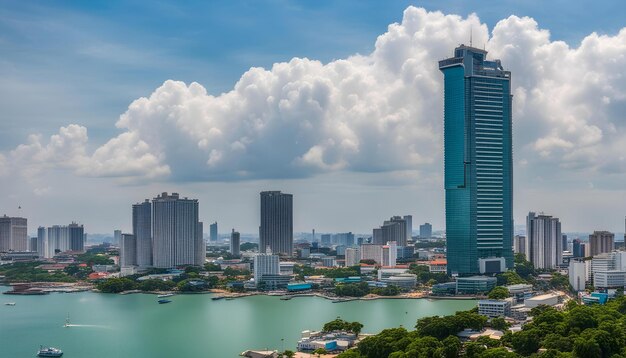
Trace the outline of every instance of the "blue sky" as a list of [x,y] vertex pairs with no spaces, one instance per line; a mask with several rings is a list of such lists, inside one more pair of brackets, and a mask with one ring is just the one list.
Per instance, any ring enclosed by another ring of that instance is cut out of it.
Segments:
[[[254,149],[263,148],[266,156],[232,157],[241,165],[218,166],[208,173],[193,174],[197,166],[225,156],[219,148],[198,152],[191,150],[212,136],[194,139],[190,146],[183,132],[157,151],[144,124],[155,119],[139,111],[126,112],[135,99],[150,96],[168,80],[200,83],[210,96],[229,92],[252,66],[270,70],[274,63],[289,62],[293,57],[306,58],[327,64],[359,54],[376,63],[376,39],[387,32],[389,24],[403,22],[403,12],[409,5],[462,17],[448,20],[450,34],[457,43],[469,37],[453,26],[458,22],[469,24],[468,15],[474,12],[491,33],[498,22],[512,15],[532,17],[539,29],[514,19],[506,23],[514,29],[528,29],[528,49],[541,41],[541,29],[549,30],[551,58],[559,59],[556,41],[566,41],[571,54],[585,59],[585,53],[575,54],[583,39],[596,32],[604,45],[583,50],[594,56],[605,50],[608,58],[621,53],[622,37],[616,36],[625,25],[626,2],[618,1],[267,1],[99,1],[11,2],[0,2],[0,121],[0,155],[12,159],[11,151],[33,134],[42,134],[37,144],[28,148],[29,154],[68,124],[78,125],[64,135],[80,143],[71,149],[73,162],[97,158],[97,165],[78,168],[66,161],[32,171],[34,163],[20,169],[25,177],[6,175],[0,182],[11,189],[0,205],[0,211],[10,213],[17,204],[30,208],[31,226],[79,220],[100,233],[128,227],[129,204],[168,189],[205,200],[204,222],[217,220],[253,233],[257,224],[257,191],[267,189],[283,189],[296,194],[296,207],[308,208],[296,222],[296,230],[367,231],[393,214],[413,214],[415,224],[426,220],[443,227],[443,194],[441,187],[439,109],[423,112],[423,105],[389,112],[389,119],[415,112],[431,118],[408,128],[414,137],[394,137],[386,149],[378,151],[364,145],[398,133],[380,132],[380,127],[363,129],[352,122],[345,137],[297,131],[303,124],[289,132],[275,131]],[[507,58],[520,85],[516,99],[525,98],[516,131],[516,223],[521,224],[528,210],[543,211],[564,218],[564,230],[621,229],[626,195],[622,188],[626,165],[617,153],[598,165],[598,152],[620,152],[624,101],[618,79],[598,101],[578,110],[542,117],[550,102],[534,95],[550,84],[536,85],[540,78],[526,81],[528,68],[496,39],[489,40],[494,53]],[[147,145],[134,160],[145,167],[101,169],[112,162],[106,153],[120,153],[114,143],[95,155],[94,151],[123,133],[121,139]],[[610,214],[580,210],[592,198],[608,199]],[[442,57],[453,49],[443,51],[423,38],[410,46]],[[578,119],[576,113],[595,107],[602,102],[608,107],[594,119]],[[296,78],[288,85],[295,86],[314,78],[329,80],[321,68],[308,69],[310,77]],[[100,192],[111,193],[93,213],[84,199]],[[418,85],[411,87],[424,103],[435,103],[431,97]],[[260,87],[267,73],[253,73],[245,80]],[[414,154],[411,161],[385,160],[406,150]],[[273,146],[285,138],[285,133],[297,133],[295,143]],[[341,206],[369,208],[344,217]],[[432,66],[439,57],[421,59],[417,67]],[[162,91],[188,94],[188,89],[173,85]],[[124,112],[130,113],[127,126],[114,126]],[[487,34],[476,25],[474,40],[486,39]],[[403,56],[402,47],[397,54],[386,55],[385,64]],[[50,164],[61,155],[51,151],[43,156]],[[253,107],[247,117],[231,108],[228,114],[246,118],[256,115]],[[257,164],[269,168],[269,173],[253,174]],[[615,72],[608,62],[598,78]],[[565,86],[547,99],[572,92]],[[429,78],[439,87],[440,74],[434,71]],[[273,165],[266,157],[273,155],[285,163]],[[363,159],[354,153],[354,140],[358,142]],[[292,116],[316,116],[302,109]],[[244,172],[251,172],[249,179],[232,179]],[[213,126],[226,134],[229,123]],[[128,178],[147,168],[140,180]],[[61,201],[64,212],[50,212]],[[589,93],[599,90],[590,79]],[[382,106],[403,106],[400,100]],[[158,133],[167,133],[173,129],[165,126]],[[566,100],[577,103],[576,94]],[[228,99],[219,96],[223,108]],[[246,198],[231,198],[245,192]],[[609,140],[605,148],[597,144]],[[328,93],[342,92],[337,87]],[[208,130],[201,126],[191,131]]]
[[590,32],[614,34],[622,27],[626,3],[619,1],[501,1],[493,2],[471,1],[364,1],[345,1],[109,1],[1,2],[0,7],[0,51],[4,54],[0,74],[8,80],[0,88],[2,111],[0,125],[0,149],[12,148],[33,132],[50,133],[69,120],[93,127],[91,138],[103,140],[116,132],[112,125],[133,99],[146,94],[167,79],[201,83],[212,95],[230,90],[244,71],[257,66],[268,68],[275,62],[287,61],[293,57],[305,57],[326,62],[353,54],[372,52],[375,37],[386,31],[388,25],[401,19],[403,10],[410,5],[466,16],[474,12],[491,28],[500,20],[512,14],[532,17],[550,31],[553,40],[563,40],[574,46]]

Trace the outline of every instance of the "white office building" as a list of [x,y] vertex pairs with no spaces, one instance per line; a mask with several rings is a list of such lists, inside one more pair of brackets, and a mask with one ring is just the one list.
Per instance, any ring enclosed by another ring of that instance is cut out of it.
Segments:
[[593,278],[594,286],[597,289],[620,288],[624,288],[626,285],[626,271],[618,270],[609,270],[607,271],[600,271],[595,273]]
[[259,253],[254,258],[254,278],[257,288],[262,281],[263,283],[263,276],[274,276],[280,274],[280,269],[279,256],[268,253]]
[[387,242],[387,245],[383,246],[383,259],[382,266],[392,266],[390,267],[396,266],[397,254],[397,246],[395,241],[390,241],[392,242]]
[[499,317],[507,317],[511,316],[511,299],[501,300],[495,300],[489,299],[487,300],[480,300],[478,303],[478,314],[485,316],[492,318]]
[[585,286],[587,279],[586,265],[584,261],[570,260],[568,273],[569,277],[569,281],[574,291],[581,291],[585,290]]

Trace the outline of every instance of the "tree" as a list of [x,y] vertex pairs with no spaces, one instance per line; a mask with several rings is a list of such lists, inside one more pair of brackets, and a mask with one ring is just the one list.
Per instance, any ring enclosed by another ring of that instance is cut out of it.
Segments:
[[253,251],[258,250],[258,244],[256,243],[245,242],[240,245],[240,251]]
[[348,322],[343,320],[338,317],[338,318],[323,325],[323,332],[342,331],[347,331],[352,332],[358,335],[363,327],[363,325],[359,322]]
[[369,265],[375,265],[376,263],[376,261],[372,259],[362,259],[364,260],[360,260],[360,264],[361,263]]
[[489,292],[488,297],[490,299],[505,299],[509,297],[509,292],[507,288],[502,286],[499,286],[495,287]]
[[451,335],[442,341],[443,345],[442,356],[446,358],[454,358],[458,357],[461,351],[463,346],[459,338],[455,336]]
[[336,358],[361,358],[363,357],[359,352],[357,349],[349,349],[339,354]]
[[515,351],[519,354],[524,356],[528,356],[532,354],[537,352],[540,347],[539,343],[540,339],[539,331],[535,329],[521,331],[513,335],[512,340],[512,345]]
[[499,348],[494,348],[488,349],[478,355],[479,358],[514,358],[518,357],[518,355],[514,353],[508,351],[507,349],[501,347]]
[[510,325],[504,318],[500,317],[496,317],[492,319],[491,320],[490,324],[493,329],[494,329],[503,331],[509,329]]
[[127,278],[111,278],[97,284],[96,286],[99,291],[106,293],[117,293],[121,292],[135,289],[137,286],[135,282]]
[[295,356],[295,352],[294,352],[290,350],[285,350],[282,354],[283,357],[292,358]]
[[582,358],[598,358],[602,357],[602,351],[598,343],[594,340],[590,340],[584,339],[579,337],[575,340],[573,349],[573,353],[575,357]]
[[328,353],[326,349],[322,348],[319,348],[315,350],[311,353],[318,355],[318,356],[327,354]]

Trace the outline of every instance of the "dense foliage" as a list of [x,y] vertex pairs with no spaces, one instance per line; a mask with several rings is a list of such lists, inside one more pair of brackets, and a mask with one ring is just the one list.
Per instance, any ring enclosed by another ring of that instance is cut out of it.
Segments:
[[339,318],[334,320],[327,323],[323,326],[323,331],[327,332],[334,331],[347,331],[352,332],[358,335],[363,327],[362,323],[356,322],[351,322],[345,321]]
[[435,283],[442,283],[450,281],[450,278],[444,273],[431,273],[428,266],[424,265],[411,264],[409,267],[410,272],[416,275],[419,283],[423,284],[427,284],[431,285]]
[[86,251],[88,252],[78,255],[76,258],[78,262],[84,263],[91,267],[91,266],[95,264],[100,265],[113,265],[114,261],[105,253],[97,253],[90,251]]
[[505,299],[509,297],[509,290],[505,287],[501,286],[497,286],[492,289],[488,294],[488,298],[491,299],[495,299],[499,300],[501,299]]
[[[415,331],[408,331],[403,328],[387,329],[374,336],[363,339],[357,347],[339,355],[338,358],[384,358],[433,357],[504,358],[525,357],[529,356],[547,358],[614,358],[626,356],[626,298],[620,296],[604,305],[583,306],[570,300],[563,312],[547,306],[540,306],[532,310],[533,320],[525,325],[521,331],[515,333],[507,332],[501,340],[482,337],[475,341],[461,343],[455,335],[464,328],[480,329],[487,324],[487,319],[471,311],[461,312],[451,316],[422,318],[418,320]],[[495,318],[489,323],[493,328],[503,330],[509,327],[502,318]]]
[[343,278],[355,276],[360,276],[360,266],[343,267],[329,268],[315,268],[310,266],[302,265],[294,265],[294,273],[298,281],[303,281],[305,276],[310,276],[323,275],[329,278]]
[[45,263],[41,262],[17,262],[15,263],[0,266],[0,275],[5,276],[5,280],[9,282],[72,282],[76,281],[76,278],[61,270],[50,272],[36,267]]

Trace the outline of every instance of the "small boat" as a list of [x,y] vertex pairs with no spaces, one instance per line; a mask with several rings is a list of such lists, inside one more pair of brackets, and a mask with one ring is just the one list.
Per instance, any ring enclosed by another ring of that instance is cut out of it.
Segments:
[[162,300],[158,300],[159,305],[160,304],[164,304],[172,302],[171,300],[165,299],[160,299]]
[[70,327],[70,323],[69,312],[67,316],[63,327],[68,328]]
[[44,347],[40,346],[40,348],[37,354],[38,357],[61,357],[63,354],[62,350],[58,349],[59,348],[48,347]]
[[156,297],[161,298],[163,298],[175,296],[174,295],[173,293],[168,293],[166,294],[160,294]]
[[225,296],[216,296],[211,298],[213,299],[211,300],[220,300],[225,298]]
[[14,302],[6,302],[5,305],[10,306],[14,306],[17,304]]

